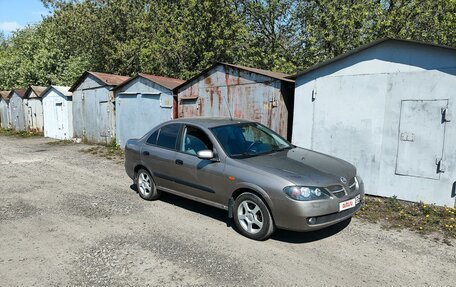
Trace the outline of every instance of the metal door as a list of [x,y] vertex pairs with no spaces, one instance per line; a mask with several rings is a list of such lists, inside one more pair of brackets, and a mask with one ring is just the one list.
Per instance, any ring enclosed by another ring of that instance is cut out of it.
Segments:
[[401,104],[401,109],[396,167],[396,174],[401,175],[436,179],[440,179],[440,173],[444,172],[443,151],[444,147],[445,127],[446,118],[447,114],[448,100],[404,100]]
[[63,117],[63,106],[61,102],[57,102],[59,103],[55,103],[56,119],[56,123],[55,123],[57,128],[56,133],[56,137],[59,138],[64,138],[64,133],[63,128],[64,124]]
[[27,120],[26,118],[27,129],[31,130],[32,128],[33,130],[33,114],[32,107],[30,106],[26,106],[27,108]]
[[99,104],[99,117],[98,121],[99,127],[100,137],[104,137],[106,138],[106,142],[107,144],[110,136],[110,131],[109,124],[110,120],[109,115],[109,104],[111,104],[107,101],[100,101]]

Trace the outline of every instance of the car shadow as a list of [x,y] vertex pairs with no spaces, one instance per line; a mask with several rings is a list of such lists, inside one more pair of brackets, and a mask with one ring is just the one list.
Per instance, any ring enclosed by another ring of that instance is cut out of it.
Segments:
[[[320,230],[308,232],[297,232],[285,230],[276,230],[269,240],[272,240],[295,244],[308,243],[321,240],[335,235],[347,227],[351,223],[351,218],[331,226]],[[231,228],[236,231],[236,227],[232,219],[228,218],[227,211],[201,203],[175,195],[163,191],[160,200],[160,201],[183,208],[192,212],[201,214],[222,222],[225,222],[227,227]],[[137,192],[136,185],[132,184],[130,187],[133,191]]]
[[270,239],[290,243],[308,243],[321,240],[335,235],[340,232],[348,226],[351,222],[351,218],[350,218],[329,227],[322,229],[314,231],[306,232],[297,232],[285,230],[276,230],[274,234],[272,235]]
[[[216,220],[224,222],[229,222],[226,226],[230,227],[235,223],[231,223],[231,220],[228,220],[227,211],[204,204],[169,193],[163,191],[159,200],[168,204],[174,205],[188,210],[197,213],[207,216]],[[130,188],[137,193],[136,184],[131,184]]]

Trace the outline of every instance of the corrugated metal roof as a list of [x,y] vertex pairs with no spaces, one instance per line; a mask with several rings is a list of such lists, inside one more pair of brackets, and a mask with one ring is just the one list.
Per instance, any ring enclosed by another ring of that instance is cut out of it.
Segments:
[[62,86],[50,86],[55,89],[61,93],[65,96],[70,96],[71,98],[72,94],[69,90],[70,88],[71,87]]
[[111,85],[116,86],[122,83],[130,78],[131,77],[112,74],[103,73],[95,72],[90,72],[89,70],[89,73],[93,75],[108,85]]
[[69,92],[70,87],[60,86],[50,85],[52,86],[47,87],[45,91],[43,91],[42,95],[45,95],[49,90],[54,89],[61,93],[62,94],[67,97],[71,97],[73,93]]
[[41,96],[43,93],[47,88],[48,87],[38,86],[30,86],[26,91],[24,95],[24,98],[29,98],[33,90],[37,97],[41,97]]
[[178,86],[179,85],[185,82],[185,80],[178,79],[174,78],[160,76],[148,74],[139,73],[138,75],[139,75],[152,81],[158,84],[171,90]]
[[184,80],[174,78],[166,77],[155,75],[150,74],[138,73],[138,75],[127,80],[122,83],[116,87],[116,90],[126,85],[135,79],[139,77],[141,77],[149,80],[153,82],[170,90],[172,90],[176,87],[185,82]]
[[198,74],[179,85],[174,88],[174,92],[176,92],[182,87],[193,81],[202,75],[206,74],[209,71],[220,65],[222,65],[243,70],[254,73],[269,77],[275,79],[292,83],[294,83],[294,80],[290,79],[291,75],[279,72],[274,72],[272,71],[255,68],[237,65],[226,63],[220,62],[216,62],[211,66],[202,71]]
[[115,86],[119,85],[129,79],[131,77],[125,76],[96,72],[89,71],[85,71],[71,87],[68,91],[72,92],[78,87],[80,83],[84,81],[84,80],[89,74],[95,77],[99,80],[103,82],[105,84],[109,86]]
[[228,63],[218,63],[228,66],[236,68],[241,69],[255,73],[262,75],[268,76],[268,77],[285,81],[290,82],[295,82],[287,77],[289,77],[292,75],[280,72],[274,72],[272,71],[255,68],[237,65],[232,64]]
[[20,96],[18,97],[24,98],[24,97],[26,90],[27,89],[17,88],[16,89],[12,89],[10,92],[9,97],[11,98],[13,94],[14,93],[16,93]]
[[347,52],[325,61],[316,64],[303,71],[287,78],[291,79],[295,79],[298,77],[320,68],[342,59],[343,59],[355,54],[384,42],[389,41],[395,41],[408,43],[415,44],[424,45],[441,48],[447,49],[456,50],[456,47],[453,47],[435,44],[411,40],[407,40],[391,38],[382,38],[360,46],[354,49]]
[[0,91],[0,96],[5,100],[9,100],[10,96],[9,97],[10,91]]

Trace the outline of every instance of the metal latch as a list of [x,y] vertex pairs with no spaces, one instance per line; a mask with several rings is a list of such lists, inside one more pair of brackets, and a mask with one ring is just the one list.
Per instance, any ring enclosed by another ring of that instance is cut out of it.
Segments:
[[448,107],[442,107],[441,109],[442,119],[442,123],[448,122],[452,121],[451,120],[448,110]]
[[278,104],[277,100],[273,97],[271,101],[270,100],[271,108],[273,108],[278,106]]
[[446,167],[442,158],[436,158],[435,163],[437,166],[437,173],[444,173],[446,171]]
[[316,89],[313,89],[312,92],[312,102],[314,102],[316,98],[317,93]]

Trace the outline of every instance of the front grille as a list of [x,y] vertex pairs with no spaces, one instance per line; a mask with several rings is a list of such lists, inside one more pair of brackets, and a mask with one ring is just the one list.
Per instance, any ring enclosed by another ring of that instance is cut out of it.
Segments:
[[337,197],[340,198],[344,196],[345,196],[345,189],[340,185],[334,185],[326,188],[328,191]]
[[350,215],[358,211],[360,208],[362,204],[358,204],[353,208],[352,208],[339,212],[326,215],[322,216],[314,217],[316,218],[316,222],[313,224],[321,224],[333,221]]
[[353,177],[349,182],[348,186],[349,185],[350,192],[355,192],[357,189],[357,183],[355,177]]

